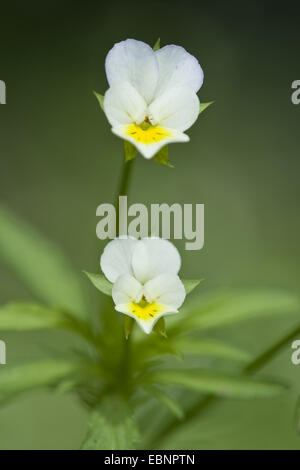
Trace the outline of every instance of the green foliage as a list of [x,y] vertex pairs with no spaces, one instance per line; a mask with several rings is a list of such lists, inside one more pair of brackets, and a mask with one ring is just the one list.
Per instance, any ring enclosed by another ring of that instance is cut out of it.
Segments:
[[250,290],[226,292],[213,292],[208,295],[204,295],[184,307],[184,311],[179,320],[182,325],[182,329],[187,330],[194,329],[204,330],[232,324],[242,321],[272,315],[296,311],[299,307],[299,300],[298,296],[284,291],[268,289],[261,289],[257,290]]
[[92,283],[98,290],[106,295],[111,296],[112,294],[112,284],[107,280],[103,274],[97,274],[91,273],[84,271],[84,272]]
[[191,369],[193,370],[183,369],[173,370],[158,370],[149,374],[147,379],[154,383],[168,385],[176,385],[200,392],[211,393],[225,397],[238,398],[271,397],[283,392],[285,388],[282,384],[269,381],[259,381],[248,377],[228,375],[203,370]]
[[16,217],[6,209],[0,206],[0,256],[32,292],[38,298],[48,303],[53,306],[57,306],[78,312],[84,311],[85,304],[85,300],[83,296],[79,277],[74,272],[63,252],[27,224]]
[[22,393],[33,389],[57,385],[61,380],[67,377],[77,376],[83,373],[84,369],[80,363],[72,361],[50,359],[32,363],[14,366],[1,367],[0,374],[0,402],[5,401],[13,397]]
[[104,96],[94,91],[95,92],[93,92],[98,101],[101,108],[104,113]]
[[0,330],[30,330],[62,327],[67,321],[65,314],[57,310],[36,304],[17,302],[12,303],[0,307]]
[[134,159],[137,155],[137,150],[135,146],[133,144],[126,140],[123,141],[124,148],[125,162],[130,161]]
[[90,417],[87,435],[82,445],[82,450],[120,450],[124,449],[129,450],[135,449],[139,440],[139,435],[137,426],[131,409],[124,397],[118,395],[107,396],[98,407],[93,410]]
[[134,320],[133,318],[128,316],[129,315],[124,315],[124,331],[126,340],[128,340],[129,336],[131,335],[134,324]]
[[154,331],[165,338],[167,337],[166,330],[165,320],[164,317],[161,317],[157,322],[154,327]]
[[174,399],[167,393],[162,389],[155,386],[151,386],[145,389],[149,392],[150,396],[151,395],[157,399],[160,403],[168,409],[170,413],[174,415],[178,420],[183,420],[184,418],[184,411],[177,401]]
[[178,349],[185,356],[193,355],[192,356],[212,357],[244,362],[249,360],[251,356],[249,353],[241,349],[223,342],[213,339],[202,338],[200,339],[192,338],[189,336],[180,336],[173,341],[174,347]]
[[174,167],[169,161],[168,149],[168,145],[165,145],[165,146],[161,148],[157,154],[153,157],[155,161],[170,168],[174,168]]

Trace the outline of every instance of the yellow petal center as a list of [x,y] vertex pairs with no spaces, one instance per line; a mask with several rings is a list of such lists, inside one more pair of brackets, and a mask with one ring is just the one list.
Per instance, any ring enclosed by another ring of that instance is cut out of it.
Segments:
[[126,134],[138,142],[145,144],[150,144],[159,142],[171,136],[170,131],[160,126],[152,126],[149,122],[144,121],[141,125],[131,124],[126,127]]
[[129,309],[131,313],[139,319],[144,320],[150,320],[152,319],[159,314],[163,313],[166,309],[165,306],[162,305],[155,302],[151,303],[149,303],[144,300],[140,301],[142,302],[137,303],[131,302]]

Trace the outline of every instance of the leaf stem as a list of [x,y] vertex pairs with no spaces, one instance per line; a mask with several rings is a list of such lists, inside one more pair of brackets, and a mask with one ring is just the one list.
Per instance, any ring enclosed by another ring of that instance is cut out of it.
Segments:
[[[206,396],[199,401],[190,409],[186,412],[184,421],[179,421],[174,419],[170,422],[162,429],[158,433],[149,444],[149,448],[156,448],[160,445],[161,441],[165,436],[173,433],[184,423],[191,422],[205,409],[216,402],[222,400],[222,398],[212,394]],[[259,371],[262,368],[270,361],[300,333],[300,325],[298,325],[273,345],[251,362],[245,366],[242,370],[245,374],[252,374]]]

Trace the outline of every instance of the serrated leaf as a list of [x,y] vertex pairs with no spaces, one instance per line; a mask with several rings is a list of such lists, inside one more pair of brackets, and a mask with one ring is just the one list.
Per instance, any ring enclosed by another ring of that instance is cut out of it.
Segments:
[[232,324],[237,322],[270,315],[295,312],[299,308],[300,304],[298,296],[294,294],[276,289],[266,290],[261,289],[257,290],[237,291],[218,293],[212,293],[207,296],[200,296],[198,300],[194,301],[187,305],[178,320],[184,329],[209,329]]
[[158,153],[154,156],[154,160],[160,164],[167,166],[171,168],[175,168],[174,167],[169,161],[168,152],[168,145],[166,145],[160,149]]
[[139,440],[139,435],[136,423],[129,406],[122,396],[111,395],[104,398],[99,406],[91,413],[87,435],[81,447],[82,450],[134,450]]
[[153,331],[154,331],[165,338],[167,337],[166,330],[165,321],[164,317],[161,317],[156,323],[154,326]]
[[19,302],[13,302],[0,307],[0,330],[30,330],[52,328],[63,326],[68,320],[65,315],[65,314],[57,310],[36,304]]
[[184,417],[184,411],[177,401],[174,399],[167,393],[163,390],[153,386],[147,388],[147,391],[167,408],[177,419],[182,420]]
[[160,39],[159,37],[153,47],[153,51],[158,51],[156,50],[160,49]]
[[124,147],[124,151],[125,159],[126,162],[134,159],[137,155],[137,150],[135,146],[131,143],[126,140],[124,140],[123,143]]
[[193,369],[191,370],[181,369],[179,370],[159,370],[149,374],[149,380],[155,383],[169,385],[181,386],[195,391],[207,393],[212,393],[219,396],[237,398],[250,398],[269,397],[277,395],[286,389],[282,384],[253,379],[248,377],[221,374],[208,371]]
[[183,284],[187,295],[193,291],[200,283],[204,281],[204,279],[199,279],[201,280],[181,280]]
[[83,271],[87,276],[94,286],[100,291],[106,295],[111,296],[112,294],[112,283],[111,283],[107,280],[103,274],[100,274],[90,273],[86,271]]
[[194,355],[206,357],[212,357],[232,360],[241,361],[248,361],[251,357],[249,353],[241,349],[223,342],[212,339],[201,339],[203,338],[197,340],[190,337],[179,337],[175,339],[172,343],[177,349],[181,351],[184,356],[190,355]]
[[0,207],[0,256],[32,292],[40,299],[48,303],[52,306],[58,306],[72,311],[81,312],[85,310],[85,300],[81,288],[80,279],[71,267],[68,260],[60,249],[41,235],[35,230],[27,224],[2,207]]
[[213,101],[205,103],[200,103],[200,105],[199,114],[200,114],[205,110],[212,104],[215,102]]
[[94,91],[95,92],[93,92],[98,101],[101,108],[104,113],[104,104],[103,106],[104,100],[104,96]]
[[82,367],[79,363],[65,360],[58,360],[50,359],[37,362],[14,366],[7,365],[0,368],[0,402],[8,399],[27,391],[38,388],[56,385],[63,379],[78,374]]

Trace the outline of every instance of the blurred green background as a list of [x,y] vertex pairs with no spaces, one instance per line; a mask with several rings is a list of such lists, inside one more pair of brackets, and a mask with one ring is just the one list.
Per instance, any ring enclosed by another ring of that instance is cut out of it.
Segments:
[[[113,202],[122,161],[122,142],[114,136],[92,92],[104,93],[107,87],[104,69],[104,57],[115,42],[131,37],[153,44],[159,36],[162,44],[180,44],[197,57],[204,70],[205,80],[199,94],[201,101],[216,101],[188,132],[192,141],[186,145],[172,145],[169,149],[173,170],[139,158],[135,162],[130,201],[148,204],[154,202],[205,203],[205,248],[200,251],[184,251],[184,242],[177,243],[183,255],[183,275],[187,278],[206,278],[201,288],[261,286],[299,290],[300,263],[299,174],[299,141],[300,107],[291,104],[291,82],[300,78],[299,48],[300,44],[299,21],[300,6],[293,2],[286,2],[280,7],[265,1],[148,1],[45,1],[1,3],[0,55],[0,77],[7,85],[7,105],[0,107],[0,201],[62,247],[68,254],[77,270],[97,271],[103,243],[96,239],[96,208],[101,202]],[[222,402],[206,411],[202,417],[163,443],[168,448],[300,448],[300,437],[295,433],[294,408],[300,389],[300,369],[290,363],[291,350],[287,349],[263,371],[268,374],[281,377],[293,383],[292,391],[271,400],[234,401]],[[60,396],[44,392],[28,394],[0,410],[0,448],[67,449],[78,448],[86,430],[86,413],[72,395]],[[242,324],[215,334],[257,354],[274,342],[297,321],[297,317],[289,316]],[[67,333],[1,333],[0,337],[7,342],[7,366],[43,356],[57,348],[74,347]],[[15,299],[32,299],[31,295],[6,266],[0,265],[0,303]],[[99,301],[97,293],[83,276],[82,281],[92,309]]]

